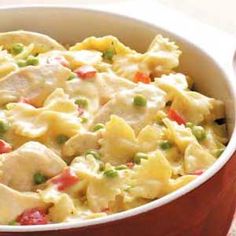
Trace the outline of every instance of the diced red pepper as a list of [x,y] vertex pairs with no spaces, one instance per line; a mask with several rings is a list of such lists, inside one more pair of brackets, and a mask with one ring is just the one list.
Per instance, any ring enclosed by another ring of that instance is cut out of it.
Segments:
[[97,72],[95,68],[93,66],[89,65],[84,65],[80,67],[73,72],[76,73],[78,77],[85,80],[85,79],[89,79],[94,77],[95,76]]
[[65,189],[70,187],[77,183],[79,180],[79,179],[76,175],[71,172],[70,168],[66,168],[59,176],[57,176],[51,180],[52,182],[53,183],[57,185],[57,189],[60,191],[64,191]]
[[170,108],[168,112],[168,116],[171,120],[176,121],[179,125],[184,124],[185,126],[186,122],[185,119],[178,114],[176,110],[175,112],[175,110]]
[[196,175],[200,175],[204,173],[204,170],[198,169],[200,170],[196,170],[191,174]]
[[130,162],[126,163],[126,166],[131,169],[134,167],[134,162]]
[[29,209],[24,211],[21,215],[18,216],[16,220],[20,225],[39,225],[48,224],[48,220],[47,218],[46,211],[44,209],[38,208],[32,208],[34,209]]
[[59,64],[65,67],[70,67],[70,65],[68,61],[62,56],[54,56],[56,57],[52,57],[48,58],[48,63],[51,64]]
[[151,79],[148,74],[141,72],[137,72],[134,77],[134,80],[136,83],[141,82],[147,84],[149,84],[151,81]]
[[7,153],[12,151],[12,148],[10,144],[1,139],[0,140],[0,154]]

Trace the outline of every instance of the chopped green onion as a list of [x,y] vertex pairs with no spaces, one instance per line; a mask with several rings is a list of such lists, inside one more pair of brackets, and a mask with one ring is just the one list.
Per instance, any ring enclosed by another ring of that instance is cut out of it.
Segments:
[[195,125],[191,122],[187,122],[186,124],[186,128],[187,127],[192,129],[194,126]]
[[17,61],[17,65],[20,67],[24,67],[28,65],[27,64],[25,60],[21,59]]
[[81,117],[81,123],[83,124],[88,122],[88,118],[84,117]]
[[127,166],[123,165],[119,165],[121,166],[117,166],[116,165],[115,170],[122,170],[127,169]]
[[68,136],[61,134],[62,135],[58,135],[56,138],[56,142],[60,145],[65,143],[69,138]]
[[108,49],[105,51],[104,51],[102,55],[103,59],[107,60],[111,62],[113,58],[114,55],[116,54],[115,49],[111,48],[109,49]]
[[34,177],[34,183],[37,185],[41,184],[45,182],[46,182],[47,178],[42,174],[38,172],[39,173],[35,173],[33,179]]
[[111,170],[113,169],[104,171],[104,176],[105,176],[109,178],[113,178],[118,176],[118,172],[115,170]]
[[206,137],[206,133],[203,127],[199,126],[194,126],[192,129],[193,136],[194,135],[197,139],[199,141],[203,141]]
[[97,124],[93,127],[93,131],[95,132],[106,127],[103,125],[105,124],[99,123]]
[[139,152],[135,154],[134,159],[134,163],[139,164],[141,163],[141,159],[147,159],[148,157],[149,156],[145,153],[144,153]]
[[13,44],[13,45],[11,49],[11,53],[15,55],[16,55],[22,52],[24,48],[24,45],[20,43],[17,43]]
[[81,98],[83,97],[79,98],[75,100],[75,105],[76,103],[79,107],[83,108],[86,108],[88,105],[88,100],[85,98]]
[[27,65],[38,65],[39,61],[38,58],[37,58],[33,56],[29,56],[27,60],[26,61]]
[[160,147],[162,150],[166,150],[171,148],[172,146],[172,144],[168,141],[166,140],[160,143]]
[[9,128],[9,124],[6,122],[2,120],[0,120],[0,133],[2,134],[6,132]]
[[93,150],[89,150],[85,152],[85,156],[90,155],[92,155],[94,158],[99,160],[100,159],[100,155],[97,151]]
[[139,106],[142,107],[146,106],[147,102],[147,100],[145,96],[141,95],[135,95],[135,97],[133,99],[133,103],[135,106]]

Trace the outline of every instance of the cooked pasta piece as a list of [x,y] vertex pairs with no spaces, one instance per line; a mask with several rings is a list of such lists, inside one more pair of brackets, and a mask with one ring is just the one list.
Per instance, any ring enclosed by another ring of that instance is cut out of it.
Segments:
[[34,47],[33,52],[35,54],[44,52],[52,50],[65,50],[65,48],[60,44],[53,39],[46,35],[34,32],[20,30],[16,31],[12,31],[8,32],[0,33],[0,45],[1,45],[6,49],[10,49],[14,43],[20,43],[27,46],[31,44],[32,43],[34,43]]
[[155,153],[149,156],[147,160],[142,160],[140,166],[136,166],[134,170],[135,172],[133,176],[133,181],[132,186],[134,186],[130,188],[129,192],[136,197],[146,198],[149,199],[153,199],[159,197],[163,195],[162,191],[165,186],[168,182],[170,178],[172,173],[170,164],[169,163],[163,155],[159,152],[155,152]]
[[130,49],[130,48],[121,43],[116,37],[112,36],[105,36],[100,38],[92,37],[94,36],[87,38],[83,41],[71,47],[70,50],[74,51],[79,50],[94,50],[98,51],[105,52],[108,50],[114,50],[114,53],[117,54],[121,54],[134,53],[135,51]]
[[177,46],[173,42],[169,42],[167,38],[162,37],[161,35],[157,35],[151,44],[148,50],[144,54],[136,53],[131,53],[125,56],[119,54],[114,56],[113,63],[113,70],[117,72],[121,76],[125,77],[131,80],[134,80],[135,75],[139,70],[149,75],[156,76],[169,73],[176,67],[178,66],[179,62],[179,57],[181,53]]
[[[198,124],[204,121],[205,120],[213,120],[222,118],[224,116],[224,112],[223,103],[212,98],[209,98],[197,92],[189,91],[184,92],[182,91],[176,90],[173,101],[171,107],[172,108],[178,111],[187,121],[192,122],[196,124]],[[213,112],[213,110],[215,110],[218,112]]]
[[101,148],[100,150],[102,157],[101,157],[103,162],[108,162],[114,165],[124,164],[125,163],[131,160],[135,153],[138,149],[138,147],[134,132],[132,128],[122,119],[118,117],[113,115],[110,121],[106,123],[104,136],[103,137],[100,141]]
[[120,171],[117,177],[113,178],[112,178],[101,176],[98,177],[93,179],[88,186],[87,190],[86,195],[88,201],[88,205],[93,211],[98,212],[106,211],[106,208],[109,212],[109,206],[112,202],[116,201],[116,197],[123,193],[122,192],[122,191],[127,188],[127,179],[129,175],[129,172],[125,171]]
[[61,134],[71,137],[77,133],[80,128],[80,120],[78,117],[78,113],[76,105],[68,97],[68,95],[64,94],[63,89],[56,89],[45,101],[43,107],[37,108],[31,105],[23,103],[18,103],[14,104],[12,108],[6,112],[10,122],[12,128],[18,135],[27,137],[32,138],[38,138],[50,134],[50,136],[54,137]]

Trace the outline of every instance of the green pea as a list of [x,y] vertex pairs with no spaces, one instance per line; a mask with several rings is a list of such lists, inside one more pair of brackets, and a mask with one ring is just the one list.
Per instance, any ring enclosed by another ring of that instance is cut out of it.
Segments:
[[17,64],[19,67],[23,67],[27,66],[27,62],[26,61],[21,59],[22,60],[18,60],[17,63]]
[[118,172],[115,170],[111,170],[113,169],[104,171],[104,176],[105,176],[109,178],[113,178],[118,176]]
[[145,96],[141,95],[135,95],[135,97],[133,99],[133,104],[136,106],[142,107],[146,106],[147,102],[147,100]]
[[194,135],[197,139],[199,141],[203,141],[206,137],[206,133],[203,127],[199,126],[194,126],[192,129],[193,136]]
[[134,159],[134,163],[139,164],[141,163],[141,159],[147,159],[148,157],[149,156],[145,153],[144,153],[139,152],[135,154]]
[[72,80],[76,78],[77,78],[75,73],[71,73],[71,75],[69,76],[67,80]]
[[97,151],[93,150],[89,150],[85,152],[85,156],[90,155],[92,155],[94,158],[99,160],[100,159],[100,155]]
[[2,134],[6,132],[9,128],[9,124],[6,122],[2,120],[0,120],[0,134]]
[[81,98],[83,97],[79,98],[75,100],[75,105],[76,103],[79,107],[84,108],[88,107],[88,100],[85,98]]
[[108,50],[104,51],[102,55],[103,59],[107,60],[111,62],[113,58],[113,57],[116,53],[114,49],[113,48],[109,48],[111,49],[106,49]]
[[27,60],[26,61],[27,65],[38,65],[39,63],[39,62],[38,58],[37,58],[33,56],[29,56]]
[[104,129],[105,128],[104,124],[100,123],[96,124],[93,128],[94,133],[95,132],[101,129]]
[[83,124],[88,122],[88,118],[84,117],[81,117],[81,123]]
[[43,183],[46,182],[47,178],[42,174],[38,172],[39,173],[35,173],[33,179],[34,177],[34,183],[38,185]]
[[56,142],[60,145],[64,144],[69,138],[68,136],[61,134],[62,135],[58,135],[56,138]]
[[16,55],[22,52],[24,48],[24,45],[20,43],[16,43],[12,45],[11,52],[12,54]]
[[168,140],[164,140],[166,141],[162,141],[160,144],[160,148],[163,150],[166,150],[171,148],[172,146],[172,145]]

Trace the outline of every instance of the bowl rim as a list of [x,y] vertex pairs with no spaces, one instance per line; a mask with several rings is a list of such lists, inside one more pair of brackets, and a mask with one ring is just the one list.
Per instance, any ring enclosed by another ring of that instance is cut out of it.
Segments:
[[[108,223],[135,216],[165,205],[192,191],[204,183],[217,173],[233,156],[236,150],[236,118],[234,124],[234,128],[232,132],[231,137],[227,146],[221,157],[203,174],[188,184],[173,192],[156,200],[152,201],[141,206],[100,218],[90,219],[78,222],[66,222],[44,225],[20,226],[0,225],[0,232],[34,232],[45,231],[62,230],[86,227],[91,226]],[[121,13],[117,13],[107,10],[96,9],[90,6],[77,5],[45,4],[41,5],[36,4],[32,5],[8,5],[0,7],[0,12],[5,11],[27,10],[32,9],[42,9],[40,10],[51,9],[89,12],[92,14],[99,14],[106,15],[117,18],[123,18],[124,20],[136,22],[151,28],[158,28],[170,34],[195,48],[206,56],[219,68],[226,79],[231,93],[234,99],[234,108],[236,111],[236,86],[233,82],[233,76],[214,58],[206,50],[200,46],[191,42],[191,41],[175,32],[172,31],[155,23],[134,17],[130,17]]]

